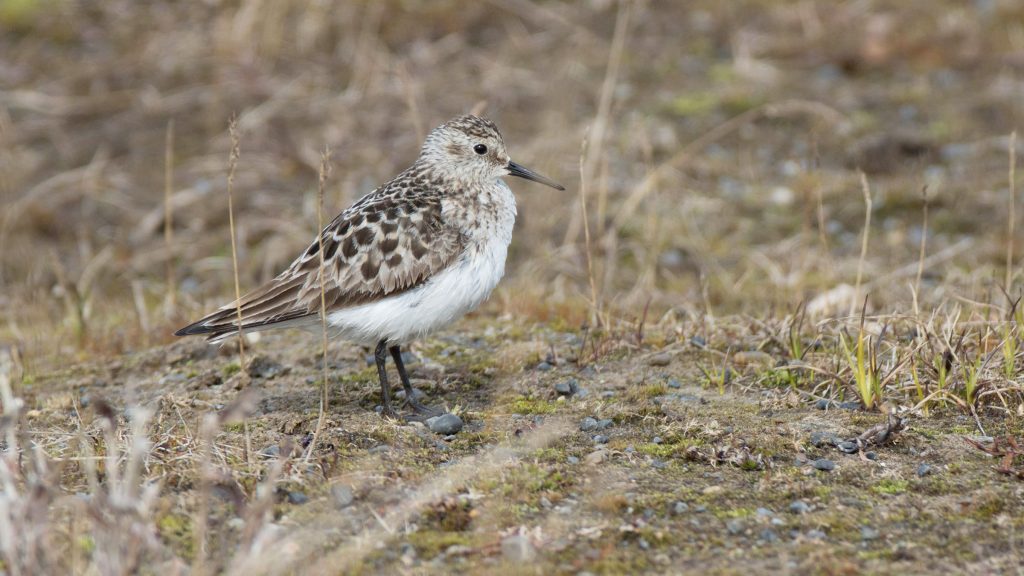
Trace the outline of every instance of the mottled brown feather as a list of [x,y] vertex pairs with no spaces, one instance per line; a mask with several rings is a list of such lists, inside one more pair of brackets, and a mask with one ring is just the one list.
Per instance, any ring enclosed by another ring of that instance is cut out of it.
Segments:
[[[442,212],[442,192],[431,178],[425,166],[415,164],[393,180],[367,195],[336,217],[322,232],[324,250],[325,294],[328,311],[368,303],[415,288],[454,262],[465,248],[465,240],[458,228],[445,221]],[[243,330],[317,315],[320,308],[319,242],[315,241],[283,273],[240,299]],[[180,333],[210,333],[212,338],[237,329],[237,302],[233,302],[184,329]]]

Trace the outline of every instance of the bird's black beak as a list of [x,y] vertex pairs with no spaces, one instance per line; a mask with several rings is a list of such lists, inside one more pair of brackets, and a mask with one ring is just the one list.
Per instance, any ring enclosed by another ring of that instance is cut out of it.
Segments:
[[539,174],[520,165],[510,161],[507,166],[510,175],[519,177],[546,185],[559,190],[566,190],[563,186],[546,177]]

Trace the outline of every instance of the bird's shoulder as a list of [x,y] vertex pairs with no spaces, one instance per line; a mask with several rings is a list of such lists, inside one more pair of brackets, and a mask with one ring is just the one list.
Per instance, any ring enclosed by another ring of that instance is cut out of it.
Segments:
[[460,228],[445,220],[442,185],[428,174],[411,169],[363,197],[329,223],[283,276],[305,276],[299,295],[300,302],[313,312],[320,307],[320,250],[322,241],[324,287],[328,308],[341,307],[374,301],[418,286],[453,263],[464,250],[466,239]]

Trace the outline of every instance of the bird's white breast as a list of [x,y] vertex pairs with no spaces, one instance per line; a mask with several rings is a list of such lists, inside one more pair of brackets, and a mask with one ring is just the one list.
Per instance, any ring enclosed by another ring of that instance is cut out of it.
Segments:
[[391,344],[403,344],[439,329],[453,322],[485,301],[503,276],[508,246],[510,242],[516,213],[514,198],[507,186],[499,180],[496,187],[491,187],[482,195],[487,203],[478,221],[463,230],[467,240],[467,248],[454,263],[415,289],[374,302],[328,313],[328,323],[335,335],[343,339],[371,345],[385,339]]

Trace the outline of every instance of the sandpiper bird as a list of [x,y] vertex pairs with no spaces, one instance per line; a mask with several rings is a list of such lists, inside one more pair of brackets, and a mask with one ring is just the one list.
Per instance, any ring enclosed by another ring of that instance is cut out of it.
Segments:
[[338,215],[286,270],[259,288],[175,333],[179,336],[205,334],[212,343],[239,334],[238,313],[241,309],[241,331],[247,332],[286,327],[302,327],[318,330],[321,326],[320,248],[323,244],[326,321],[331,336],[373,346],[381,390],[382,415],[394,417],[385,365],[388,352],[395,362],[409,405],[422,416],[439,412],[417,402],[401,357],[401,346],[451,323],[479,305],[488,297],[502,277],[516,214],[515,198],[502,177],[517,176],[563,190],[562,186],[510,160],[495,123],[469,114],[451,120],[429,132],[417,160],[397,177],[365,196]]

